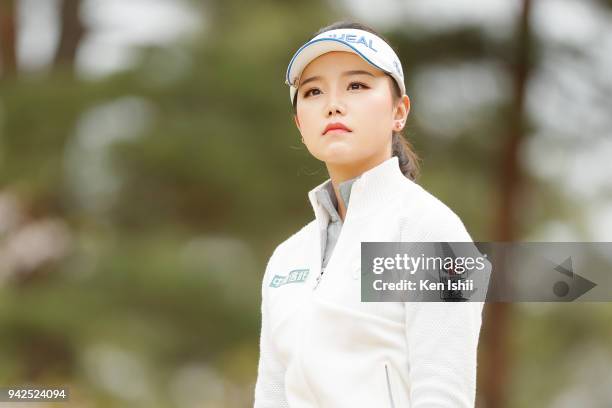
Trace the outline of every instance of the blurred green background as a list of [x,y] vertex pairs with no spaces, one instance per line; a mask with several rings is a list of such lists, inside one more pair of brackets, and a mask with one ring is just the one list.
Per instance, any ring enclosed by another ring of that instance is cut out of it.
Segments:
[[[292,53],[319,28],[342,18],[368,23],[389,38],[402,59],[412,108],[406,134],[424,160],[420,184],[458,212],[475,241],[612,241],[612,0],[384,0],[248,1],[128,0],[0,0],[0,386],[35,384],[71,387],[70,407],[251,407],[258,359],[261,277],[273,248],[314,217],[306,193],[328,177],[324,166],[308,154],[293,123],[284,73]],[[612,307],[605,303],[487,305],[479,354],[478,407],[612,407]]]

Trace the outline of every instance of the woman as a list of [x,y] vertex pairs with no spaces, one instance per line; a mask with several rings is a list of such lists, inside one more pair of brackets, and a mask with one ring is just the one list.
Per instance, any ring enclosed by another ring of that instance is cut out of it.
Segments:
[[361,302],[360,273],[360,246],[362,241],[422,242],[472,242],[471,238],[457,214],[414,182],[418,174],[417,157],[399,132],[405,125],[411,102],[406,94],[401,63],[389,44],[372,29],[361,24],[340,22],[324,28],[295,53],[286,72],[296,125],[309,152],[326,165],[330,178],[307,193],[316,218],[276,248],[269,260],[262,283],[262,320],[258,374],[255,390],[255,407],[321,407],[325,408],[386,407],[473,407],[475,398],[476,356],[483,302],[446,303],[442,302]]

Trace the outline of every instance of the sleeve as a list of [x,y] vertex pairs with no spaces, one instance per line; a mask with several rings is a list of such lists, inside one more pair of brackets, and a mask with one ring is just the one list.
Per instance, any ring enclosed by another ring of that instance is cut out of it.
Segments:
[[[477,349],[482,319],[483,302],[405,302],[406,310],[406,333],[408,352],[411,408],[435,407],[440,408],[471,408],[475,407],[476,383]],[[436,221],[436,227],[429,231],[427,242],[473,242],[460,219],[453,213],[444,222]]]
[[261,323],[258,371],[254,395],[254,408],[289,408],[285,393],[284,382],[285,368],[279,358],[271,341],[270,335],[267,288],[266,283],[271,272],[274,257],[274,253],[268,262],[262,281]]

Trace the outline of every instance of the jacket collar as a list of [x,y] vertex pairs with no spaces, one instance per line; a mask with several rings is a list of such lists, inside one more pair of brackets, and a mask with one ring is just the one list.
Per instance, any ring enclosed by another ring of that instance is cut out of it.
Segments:
[[[326,211],[328,216],[333,221],[340,221],[340,217],[338,211],[338,201],[335,194],[331,180],[329,178],[323,185],[323,187],[315,191],[317,202],[321,204]],[[359,176],[355,177],[355,178],[341,182],[339,186],[340,194],[345,205],[348,205],[350,201],[350,196],[352,185],[357,179]]]
[[[397,195],[397,190],[405,183],[413,183],[411,180],[404,176],[399,167],[399,162],[397,156],[393,156],[374,167],[364,172],[352,183],[349,204],[347,208],[347,217],[358,217],[369,214],[373,211],[378,210],[382,204],[387,203]],[[325,228],[329,220],[329,216],[327,212],[319,201],[320,191],[326,187],[326,183],[332,183],[329,177],[327,180],[310,190],[308,194],[308,197],[315,214],[315,218],[319,221],[321,228]]]

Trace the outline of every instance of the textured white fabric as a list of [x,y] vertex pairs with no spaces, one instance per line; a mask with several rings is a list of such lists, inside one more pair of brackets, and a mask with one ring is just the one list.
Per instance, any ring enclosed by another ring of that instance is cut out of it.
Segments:
[[[258,381],[256,382],[255,395],[256,405],[263,408],[266,407],[285,408],[289,407],[285,394],[284,385],[284,378],[285,368],[279,359],[273,345],[270,335],[268,313],[266,313],[266,305],[265,287],[262,285],[262,303],[261,307],[262,319],[262,324],[260,340],[260,356],[258,368]],[[275,256],[271,256],[267,266],[265,275],[268,275],[272,269],[272,261]]]
[[[321,264],[321,229],[326,227],[328,214],[318,202],[316,192],[325,182],[308,193],[316,218],[279,245],[270,258],[262,282],[262,320],[258,374],[255,390],[255,408],[280,407],[307,408],[411,407],[474,408],[476,388],[476,354],[482,318],[483,302],[418,303],[414,302],[361,302],[360,242],[472,242],[471,238],[458,216],[444,204],[417,184],[402,175],[395,156],[362,174],[352,187],[351,198],[342,230],[322,278],[317,282]],[[284,280],[292,270],[301,278],[287,284]]]

